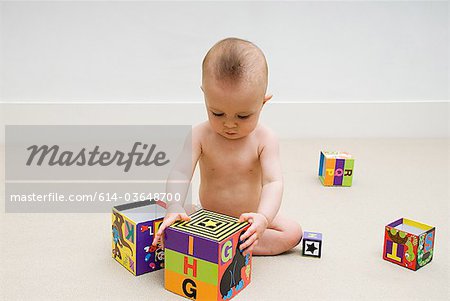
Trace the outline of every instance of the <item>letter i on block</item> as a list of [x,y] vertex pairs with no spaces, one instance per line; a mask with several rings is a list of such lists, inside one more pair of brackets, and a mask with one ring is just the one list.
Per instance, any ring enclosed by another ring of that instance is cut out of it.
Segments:
[[251,254],[244,256],[239,249],[241,242],[239,238],[251,226],[246,222],[240,223],[236,218],[202,209],[192,214],[190,221],[178,221],[166,229],[165,236],[165,289],[190,299],[201,300],[228,300],[232,298],[248,285],[251,279]]
[[302,255],[304,256],[308,256],[320,258],[321,257],[322,249],[322,234],[317,232],[307,232],[305,231],[303,236],[302,251]]
[[353,173],[354,163],[354,158],[349,154],[345,152],[330,152],[322,151],[320,155],[319,170],[319,178],[324,186],[351,186],[352,184]]

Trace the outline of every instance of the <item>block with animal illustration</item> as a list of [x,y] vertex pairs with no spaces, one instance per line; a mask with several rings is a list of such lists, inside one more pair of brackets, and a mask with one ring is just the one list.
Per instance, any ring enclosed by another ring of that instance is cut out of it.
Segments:
[[302,255],[304,256],[308,256],[320,258],[322,253],[322,233],[314,232],[310,232],[304,231],[303,235],[302,250]]
[[165,288],[170,291],[190,299],[201,300],[229,300],[241,291],[250,283],[252,262],[251,253],[244,256],[239,248],[241,244],[240,237],[250,226],[247,222],[239,222],[237,218],[202,209],[191,215],[191,221],[178,221],[166,229],[165,236]]
[[148,200],[116,206],[112,208],[112,257],[132,273],[137,276],[142,274],[160,269],[164,267],[164,250],[160,244],[156,247],[152,247],[153,236],[157,231],[166,213],[165,204],[159,201]]
[[428,264],[432,259],[434,251],[435,227],[434,227],[405,218],[401,218],[385,226],[385,232],[383,254],[383,259],[405,267],[412,270],[416,270]]
[[319,170],[319,178],[324,186],[351,186],[352,184],[353,177],[354,159],[351,154],[344,152],[332,152],[322,151],[320,155]]

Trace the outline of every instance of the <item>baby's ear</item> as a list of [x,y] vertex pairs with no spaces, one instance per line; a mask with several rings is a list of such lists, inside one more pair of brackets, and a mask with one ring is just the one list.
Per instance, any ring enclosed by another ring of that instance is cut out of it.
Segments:
[[263,101],[263,105],[264,104],[271,99],[273,95],[271,94],[267,95],[266,94]]

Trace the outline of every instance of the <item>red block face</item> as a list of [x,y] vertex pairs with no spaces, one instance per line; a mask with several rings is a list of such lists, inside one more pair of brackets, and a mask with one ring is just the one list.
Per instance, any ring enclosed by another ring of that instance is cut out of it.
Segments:
[[248,226],[241,231],[236,233],[220,244],[219,251],[219,265],[218,269],[219,273],[218,296],[218,300],[228,300],[233,297],[250,283],[251,277],[251,264],[252,256],[250,255],[244,256],[239,249],[241,243],[239,240],[240,235],[242,235],[249,226]]
[[391,227],[387,226],[385,229],[385,237],[383,254],[383,258],[389,261],[403,266],[416,271],[417,258],[418,240],[417,236],[395,229]]
[[434,244],[435,228],[431,226],[404,218],[398,220],[391,223],[385,227],[385,232],[383,254],[383,259],[402,266],[412,270],[417,270],[430,262],[433,256],[433,248]]

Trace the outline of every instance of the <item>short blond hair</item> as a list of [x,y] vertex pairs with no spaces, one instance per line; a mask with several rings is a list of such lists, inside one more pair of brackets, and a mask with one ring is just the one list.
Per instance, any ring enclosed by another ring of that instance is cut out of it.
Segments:
[[266,59],[261,49],[249,41],[237,38],[227,38],[218,42],[209,50],[204,59],[202,65],[202,78],[210,74],[215,80],[232,84],[239,84],[245,82],[260,82],[264,84],[264,88],[267,89],[268,75],[268,68]]

